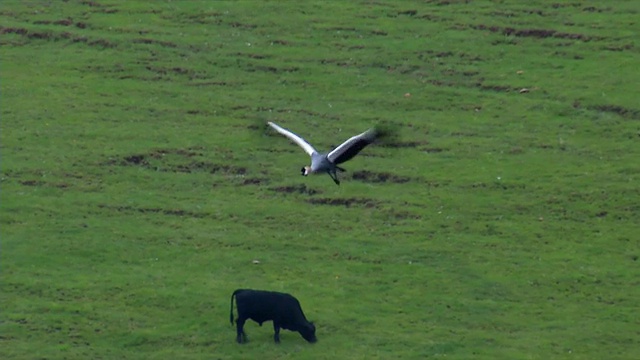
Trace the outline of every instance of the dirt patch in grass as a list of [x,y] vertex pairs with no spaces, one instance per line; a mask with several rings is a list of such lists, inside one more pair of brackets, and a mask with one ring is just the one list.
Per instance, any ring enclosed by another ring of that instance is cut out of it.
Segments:
[[323,59],[319,60],[319,63],[324,65],[325,64],[333,64],[337,66],[344,67],[350,66],[353,65],[353,61],[351,60],[338,59],[334,58],[330,58],[328,59]]
[[268,180],[263,178],[245,178],[242,182],[241,184],[244,185],[259,185],[263,184],[268,183]]
[[165,76],[171,74],[188,76],[192,79],[199,78],[196,75],[195,71],[181,67],[174,67],[170,68],[158,67],[147,66],[146,69],[159,75]]
[[92,11],[103,13],[107,13],[109,14],[118,12],[118,10],[116,9],[112,9],[113,5],[105,5],[93,0],[84,0],[86,1],[81,1],[80,4],[89,6],[90,7],[94,8],[97,10],[92,9]]
[[58,41],[67,40],[76,43],[84,43],[90,46],[97,46],[105,48],[111,48],[116,47],[116,44],[106,39],[92,39],[82,36],[75,35],[69,32],[34,31],[25,28],[5,27],[0,27],[0,34],[11,34],[11,33],[27,37],[27,38],[32,39],[52,41]]
[[425,140],[417,141],[397,141],[399,140],[391,141],[387,140],[379,143],[378,146],[386,148],[399,149],[416,149],[424,152],[431,153],[439,153],[447,150],[439,147],[428,147],[429,142]]
[[483,189],[504,190],[526,190],[526,185],[521,183],[510,183],[499,181],[491,183],[479,182],[461,186],[464,188],[477,189]]
[[133,43],[144,44],[156,44],[165,47],[174,48],[178,46],[174,43],[168,41],[164,41],[147,38],[139,38],[137,39],[133,39],[132,41]]
[[355,206],[362,206],[368,208],[374,208],[378,206],[378,201],[372,199],[364,198],[314,198],[306,200],[307,202],[313,204],[350,207]]
[[515,11],[517,10],[511,11],[505,11],[499,10],[491,12],[492,17],[496,17],[498,16],[502,17],[511,18],[519,16],[521,16],[521,14],[530,15],[547,16],[542,10],[534,9],[522,9],[524,10]]
[[[106,48],[114,48],[118,44],[106,39],[91,39],[85,36],[78,35],[67,32],[37,31],[24,28],[6,27],[0,27],[0,34],[15,34],[25,36],[30,39],[34,39],[55,41],[68,40],[74,43],[84,43],[90,46],[98,46]],[[144,38],[130,40],[133,44],[150,44],[159,45],[163,47],[176,48],[176,44],[168,41],[164,41]],[[70,20],[48,21],[46,20],[38,22],[38,24],[43,23],[67,26],[73,25],[74,23]],[[88,24],[81,22],[74,24],[80,29],[85,29]]]
[[236,55],[240,57],[246,57],[259,60],[264,59],[270,58],[273,56],[268,55],[251,53],[247,53],[237,52]]
[[518,89],[509,86],[501,85],[486,85],[481,83],[477,83],[476,86],[481,89],[484,90],[499,92],[508,92],[517,90]]
[[180,166],[176,167],[175,172],[184,172],[189,173],[199,171],[207,171],[212,174],[221,172],[226,174],[239,175],[245,175],[247,172],[247,168],[243,167],[239,167],[226,165],[215,164],[206,162],[196,162],[184,166]]
[[416,148],[420,146],[426,145],[429,143],[425,141],[390,141],[388,142],[384,142],[380,144],[379,145],[379,146],[389,148]]
[[96,1],[84,0],[86,1],[81,1],[80,4],[86,5],[92,7],[101,7],[105,6],[101,4]]
[[67,18],[68,19],[54,20],[56,21],[48,20],[38,20],[33,22],[33,24],[42,25],[49,25],[49,24],[65,26],[69,26],[73,25],[73,21],[71,19]]
[[627,50],[630,50],[634,48],[634,45],[630,43],[629,44],[621,45],[610,45],[602,47],[603,50],[619,52]]
[[472,1],[473,0],[429,0],[431,1],[427,1],[427,3],[432,3],[438,6],[445,6],[454,4],[454,5],[463,3],[466,4]]
[[418,11],[416,10],[405,10],[403,11],[399,11],[398,14],[399,15],[413,16],[417,15]]
[[207,81],[205,82],[200,82],[187,84],[187,85],[192,86],[223,86],[232,85],[224,81]]
[[383,260],[376,258],[372,258],[368,256],[362,256],[354,254],[347,253],[345,252],[341,253],[337,252],[332,255],[332,258],[336,260],[349,261],[353,261],[362,263],[375,264],[382,264]]
[[18,182],[23,186],[38,187],[51,187],[55,188],[64,189],[68,188],[71,186],[67,183],[62,182],[54,183],[37,180],[23,180]]
[[407,211],[402,210],[400,211],[393,211],[389,213],[390,215],[396,219],[401,220],[409,219],[416,220],[422,219],[422,216],[418,214]]
[[389,182],[394,183],[405,183],[411,180],[409,177],[400,176],[389,173],[381,172],[373,172],[364,170],[366,171],[357,171],[353,173],[352,177],[353,179],[362,181],[366,183],[385,183]]
[[237,22],[233,22],[229,23],[229,25],[234,28],[253,29],[257,28],[257,25],[252,24],[248,24]]
[[102,209],[106,209],[113,210],[120,212],[132,212],[157,214],[161,214],[169,216],[191,217],[196,218],[203,218],[211,216],[205,213],[198,213],[190,211],[179,209],[148,208],[140,207],[135,207],[126,205],[124,206],[120,206],[101,204],[97,206]]
[[286,186],[285,186],[270,188],[270,190],[282,193],[296,193],[309,195],[313,195],[321,193],[321,191],[313,189],[308,187],[304,184],[298,184],[300,185]]
[[330,115],[325,113],[321,113],[305,109],[280,108],[282,109],[275,109],[274,111],[278,112],[279,113],[295,113],[305,115],[305,116],[321,118],[325,119],[340,120],[340,117],[335,115]]
[[186,157],[203,156],[203,151],[202,153],[203,148],[199,147],[195,147],[191,148],[180,149],[182,148],[174,149],[157,149],[150,152],[149,155],[155,158],[160,158],[168,154],[174,154]]
[[387,32],[380,30],[374,30],[370,32],[372,35],[383,36],[387,36],[388,34]]
[[125,156],[123,159],[126,166],[126,164],[135,165],[142,165],[144,166],[149,164],[147,160],[145,160],[145,155],[131,155],[129,156]]
[[156,149],[144,154],[135,154],[123,156],[119,159],[113,159],[105,162],[104,165],[137,166],[163,172],[171,172],[188,173],[197,172],[222,173],[234,175],[245,175],[249,171],[244,167],[213,163],[206,161],[198,161],[194,158],[204,155],[199,147],[194,148],[178,149]]
[[39,186],[44,185],[44,182],[35,180],[22,180],[24,181],[20,181],[19,183],[25,186]]
[[21,35],[26,35],[30,32],[28,30],[24,28],[6,27],[1,27],[0,25],[0,34],[12,34],[10,33]]
[[25,28],[5,27],[0,27],[0,34],[11,34],[11,33],[19,35],[25,36],[32,39],[41,39],[48,40],[53,38],[54,36],[52,32],[44,31],[33,31]]
[[290,67],[283,67],[279,68],[272,66],[254,65],[250,65],[246,67],[246,71],[253,72],[267,72],[276,74],[277,73],[290,73],[299,71],[299,68],[294,66]]
[[116,46],[116,44],[109,41],[110,40],[102,39],[95,39],[97,40],[86,41],[86,44],[90,46],[96,46],[106,48],[112,48]]
[[631,119],[636,119],[636,120],[640,119],[640,110],[636,109],[631,109],[616,105],[597,105],[588,107],[588,109],[602,112],[613,113],[618,115],[624,118]]
[[508,36],[542,38],[540,39],[549,38],[557,38],[577,40],[585,41],[586,42],[592,40],[601,40],[601,37],[589,36],[584,34],[559,32],[559,31],[551,29],[518,29],[510,27],[490,26],[479,24],[471,27],[477,30],[489,31],[495,33],[499,33]]

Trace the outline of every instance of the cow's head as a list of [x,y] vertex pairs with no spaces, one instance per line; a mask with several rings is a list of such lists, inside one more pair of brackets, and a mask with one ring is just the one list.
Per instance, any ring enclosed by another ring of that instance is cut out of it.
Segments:
[[315,343],[317,340],[315,333],[316,329],[314,324],[312,322],[308,322],[305,324],[300,328],[299,332],[304,339],[311,343]]

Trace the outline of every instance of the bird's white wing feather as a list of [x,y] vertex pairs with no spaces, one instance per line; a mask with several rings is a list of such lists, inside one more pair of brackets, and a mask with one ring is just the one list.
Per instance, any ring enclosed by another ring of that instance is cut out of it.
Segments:
[[330,152],[326,155],[331,162],[335,163],[337,159],[343,157],[347,159],[351,159],[354,156],[367,145],[373,142],[376,138],[376,134],[374,130],[370,129],[358,135],[354,136],[350,138]]
[[270,126],[278,132],[291,140],[304,149],[305,152],[310,156],[317,151],[311,145],[301,137],[290,131],[281,127],[273,122],[268,122],[269,127]]

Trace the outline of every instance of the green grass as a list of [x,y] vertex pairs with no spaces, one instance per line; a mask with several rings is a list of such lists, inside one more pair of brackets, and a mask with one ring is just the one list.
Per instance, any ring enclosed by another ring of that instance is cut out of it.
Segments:
[[[640,7],[635,1],[590,2],[502,1],[221,2],[195,1],[120,2],[102,1],[4,1],[0,7],[1,117],[1,203],[2,259],[0,353],[2,359],[197,358],[419,359],[441,357],[460,359],[640,359],[638,238],[640,161],[640,108],[638,104]],[[296,333],[284,332],[280,346],[273,343],[271,326],[246,325],[251,342],[238,346],[228,318],[230,292],[243,287],[289,292],[300,300],[307,316],[317,324],[318,344],[309,345]],[[309,160],[299,148],[263,126],[270,120],[298,132],[322,150],[381,122],[397,129],[398,142],[370,147],[349,163],[340,188],[326,176],[299,177],[299,168]]]

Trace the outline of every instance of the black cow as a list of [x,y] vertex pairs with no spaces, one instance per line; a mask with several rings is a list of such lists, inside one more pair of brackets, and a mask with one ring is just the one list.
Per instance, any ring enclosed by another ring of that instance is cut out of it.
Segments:
[[263,322],[272,320],[274,328],[274,342],[280,343],[279,333],[281,328],[299,332],[304,339],[311,343],[317,342],[314,324],[306,319],[299,302],[296,298],[289,294],[276,292],[245,289],[239,289],[234,291],[231,297],[231,301],[230,320],[232,325],[234,320],[233,313],[233,301],[235,296],[238,315],[236,322],[237,326],[237,342],[242,343],[247,341],[245,333],[243,329],[244,324],[247,319],[252,319],[261,326]]

